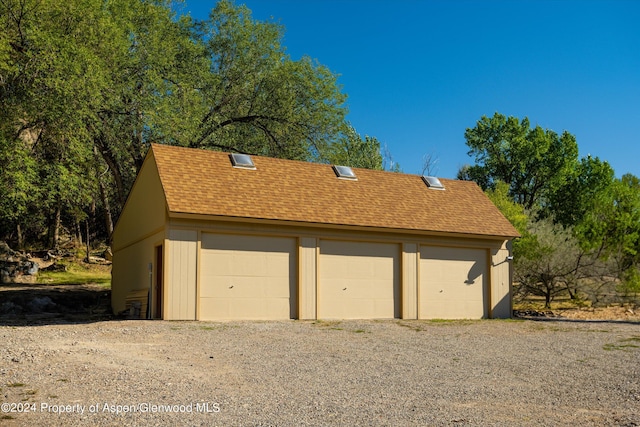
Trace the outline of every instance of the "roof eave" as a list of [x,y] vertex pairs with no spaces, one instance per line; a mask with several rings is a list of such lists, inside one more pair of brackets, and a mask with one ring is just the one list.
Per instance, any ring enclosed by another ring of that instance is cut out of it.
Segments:
[[259,224],[272,225],[279,225],[321,228],[339,230],[364,231],[373,232],[395,233],[445,237],[459,237],[471,239],[506,240],[511,240],[521,236],[471,233],[415,229],[384,227],[369,226],[345,224],[323,223],[277,219],[242,217],[219,215],[176,212],[169,211],[169,219],[176,219],[208,221],[218,221]]

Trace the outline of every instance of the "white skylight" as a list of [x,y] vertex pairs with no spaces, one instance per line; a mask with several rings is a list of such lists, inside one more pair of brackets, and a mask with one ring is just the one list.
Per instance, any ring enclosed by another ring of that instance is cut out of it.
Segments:
[[251,156],[246,154],[233,153],[229,155],[233,166],[238,168],[251,169],[256,169],[256,168],[252,160]]
[[354,180],[357,180],[357,177],[351,168],[347,166],[342,166],[334,165],[333,167],[334,171],[339,178]]
[[430,189],[445,190],[445,187],[437,177],[429,176],[422,176],[422,178],[425,183]]

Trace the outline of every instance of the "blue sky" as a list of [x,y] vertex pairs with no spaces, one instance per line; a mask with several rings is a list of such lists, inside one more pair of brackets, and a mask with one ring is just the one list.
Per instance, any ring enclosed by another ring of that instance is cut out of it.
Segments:
[[[360,134],[373,136],[386,145],[405,173],[420,173],[424,154],[437,157],[436,176],[454,178],[461,165],[472,163],[463,134],[484,115],[491,116],[496,112],[520,118],[529,117],[531,123],[560,133],[565,130],[576,136],[581,156],[591,154],[609,162],[619,176],[630,172],[640,177],[640,1],[628,0],[485,1],[473,0],[425,1],[407,0],[235,0],[251,9],[253,19],[277,21],[285,27],[284,45],[293,60],[307,54],[340,75],[338,80],[348,97],[349,120]],[[183,8],[195,18],[205,19],[216,1],[188,0]]]

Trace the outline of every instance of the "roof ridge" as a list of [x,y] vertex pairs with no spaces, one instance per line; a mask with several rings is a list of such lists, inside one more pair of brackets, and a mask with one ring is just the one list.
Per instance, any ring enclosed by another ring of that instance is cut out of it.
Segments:
[[442,179],[445,191],[428,188],[419,175],[358,168],[353,168],[358,180],[339,179],[334,172],[331,164],[276,158],[258,155],[252,156],[256,170],[234,168],[228,158],[229,152],[166,145],[152,144],[151,149],[166,198],[169,214],[175,213],[270,220],[397,230],[408,230],[486,236],[515,237],[519,234],[474,181]]
[[[290,159],[278,157],[267,156],[258,154],[244,153],[238,153],[241,154],[245,154],[262,159],[266,159],[278,161],[290,162],[294,162],[307,165],[334,166],[347,166],[355,170],[360,170],[377,173],[384,173],[404,175],[420,177],[424,175],[405,172],[399,172],[361,167],[347,165],[349,164],[332,163],[308,160]],[[207,153],[231,155],[235,152],[203,148],[196,148],[158,143],[151,143],[151,148],[156,147],[163,147],[160,149],[173,149],[196,150]],[[439,178],[441,180],[467,182],[474,182],[472,181],[460,180],[453,178],[449,178],[432,175]]]

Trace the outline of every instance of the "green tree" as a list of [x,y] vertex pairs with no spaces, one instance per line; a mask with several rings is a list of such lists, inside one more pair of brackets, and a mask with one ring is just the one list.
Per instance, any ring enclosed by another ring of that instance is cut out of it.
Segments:
[[594,202],[599,199],[601,195],[605,195],[611,192],[615,180],[614,172],[609,163],[596,157],[588,156],[580,159],[575,168],[565,173],[562,184],[556,186],[549,192],[548,202],[544,208],[546,216],[553,215],[556,221],[566,226],[576,226],[581,222],[589,210],[594,207]]
[[528,118],[521,120],[496,113],[490,118],[483,116],[474,127],[466,130],[465,138],[470,149],[468,154],[475,157],[476,165],[464,167],[458,174],[458,178],[474,180],[485,189],[493,187],[498,180],[509,184],[509,195],[528,210],[546,201],[549,194],[563,182],[566,175],[576,167],[578,160],[578,147],[574,136],[566,132],[559,135],[549,129],[545,130],[538,126],[531,128]]
[[529,220],[524,208],[521,204],[514,202],[512,198],[509,195],[509,186],[507,183],[500,181],[495,181],[493,188],[486,190],[485,192],[489,198],[522,236],[527,233],[528,220]]
[[24,244],[24,238],[23,231],[28,224],[29,208],[33,199],[37,199],[37,166],[29,151],[28,147],[21,141],[8,140],[0,134],[0,181],[3,185],[0,185],[0,235],[15,235],[18,248],[22,248]]
[[[111,179],[116,189],[111,198],[116,200],[114,215],[118,214],[145,155],[149,142],[249,153],[296,159],[321,160],[331,144],[339,138],[345,114],[344,100],[334,74],[307,58],[293,62],[280,46],[283,29],[276,24],[254,21],[248,8],[225,1],[219,2],[205,21],[194,21],[187,17],[178,17],[163,3],[119,1],[110,2],[109,14],[114,22],[114,41],[105,52],[112,58],[106,70],[111,85],[102,95],[104,102],[98,113],[99,120],[93,123],[92,135],[99,154],[111,172]],[[108,196],[102,203],[108,207]]]
[[0,0],[0,161],[0,178],[7,183],[0,191],[0,237],[15,236],[22,242],[24,236],[36,240],[48,237],[54,246],[61,227],[72,230],[88,219],[104,218],[103,235],[108,237],[151,142],[240,152],[323,162],[332,157],[359,166],[380,168],[380,148],[377,139],[358,135],[345,127],[345,99],[334,73],[307,57],[292,61],[281,44],[284,29],[275,23],[254,21],[248,8],[226,0],[219,1],[206,21],[198,21],[176,14],[171,0],[67,0]]
[[640,293],[640,282],[638,278],[638,267],[640,263],[640,180],[632,174],[625,174],[608,187],[608,191],[599,192],[592,202],[592,207],[576,227],[576,233],[580,240],[583,247],[589,250],[596,251],[601,257],[611,260],[615,266],[614,276],[621,280],[621,290],[626,293]]
[[514,254],[514,280],[517,285],[516,289],[521,296],[533,295],[545,297],[545,307],[549,308],[552,301],[560,294],[567,294],[574,300],[586,296],[594,302],[600,297],[599,293],[603,287],[611,283],[612,264],[601,258],[597,252],[586,250],[582,247],[572,228],[563,226],[550,217],[536,219],[536,214],[530,214],[525,237],[518,244],[518,252]]
[[0,68],[6,72],[2,80],[10,83],[2,87],[4,98],[1,113],[5,140],[16,153],[26,149],[36,169],[39,191],[30,193],[32,198],[41,197],[30,206],[42,210],[49,222],[52,245],[56,243],[61,218],[64,211],[77,218],[79,206],[91,196],[87,186],[74,184],[88,181],[84,164],[89,136],[85,125],[94,119],[94,113],[100,101],[95,95],[106,84],[101,77],[101,60],[95,53],[95,45],[101,43],[102,38],[99,31],[103,23],[100,0],[86,0],[70,2],[18,0],[5,0],[0,6],[4,29],[3,38],[8,41],[12,51],[4,57],[8,62]]
[[383,160],[379,141],[375,138],[366,136],[363,139],[351,125],[347,125],[343,136],[327,148],[325,156],[325,160],[329,163],[339,165],[379,170],[383,170]]
[[547,218],[530,222],[527,232],[531,237],[524,245],[520,245],[520,253],[514,257],[514,280],[518,285],[518,289],[521,294],[527,295],[531,294],[545,298],[545,307],[550,309],[550,304],[557,295],[566,291],[568,283],[574,283],[580,265],[579,262],[581,253],[579,246],[570,229],[566,229]]
[[307,56],[295,61],[288,56],[281,44],[283,28],[273,23],[253,20],[249,9],[244,6],[235,6],[231,1],[221,0],[212,11],[209,20],[199,23],[211,62],[211,77],[204,82],[203,92],[206,111],[198,121],[199,136],[190,143],[192,147],[221,149],[294,159],[321,160],[330,144],[336,141],[342,128],[346,111],[344,104],[346,97],[340,91],[336,75]]
[[[82,221],[98,201],[107,216],[111,215],[110,200],[116,200],[116,215],[123,204],[150,141],[184,144],[196,134],[185,131],[185,123],[196,120],[184,111],[194,112],[200,98],[197,74],[209,69],[202,42],[193,39],[193,24],[189,18],[176,19],[167,2],[79,0],[60,2],[53,0],[7,0],[0,3],[0,17],[4,30],[0,39],[0,77],[2,97],[0,120],[9,152],[26,143],[28,154],[37,166],[40,200],[32,206],[42,211],[50,226],[49,238],[56,242],[61,219],[67,218],[74,222]],[[105,176],[103,172],[108,167],[112,176]],[[114,223],[108,217],[105,224]]]
[[[492,118],[482,117],[475,127],[464,132],[471,155],[475,156],[476,164],[461,168],[457,178],[474,180],[487,190],[488,195],[520,232],[523,237],[514,243],[515,277],[524,293],[544,296],[547,306],[558,293],[568,292],[573,299],[581,292],[589,296],[594,302],[599,300],[599,291],[617,281],[621,293],[635,296],[640,290],[640,179],[628,174],[616,180],[612,167],[605,161],[589,156],[579,159],[576,139],[566,131],[561,135],[539,127],[531,128],[528,118],[521,120],[496,113]],[[522,229],[523,211],[527,220],[526,231]]]
[[99,56],[110,59],[104,65],[103,72],[109,84],[99,95],[102,101],[96,112],[97,120],[91,123],[90,131],[96,150],[111,173],[111,180],[115,188],[116,212],[120,210],[151,142],[179,145],[186,145],[197,136],[197,121],[203,113],[203,87],[210,75],[209,64],[202,41],[196,38],[194,23],[187,17],[178,18],[168,6],[168,2],[155,2],[116,0],[108,3],[106,12],[110,20],[109,30],[112,35],[110,43],[100,46]]

